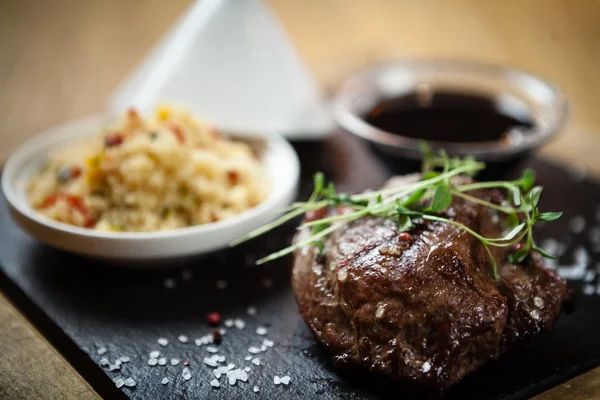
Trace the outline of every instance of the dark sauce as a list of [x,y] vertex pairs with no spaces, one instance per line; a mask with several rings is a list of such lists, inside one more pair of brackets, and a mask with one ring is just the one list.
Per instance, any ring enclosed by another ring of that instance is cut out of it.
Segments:
[[403,96],[385,100],[381,102],[371,110],[365,119],[368,123],[382,130],[395,134],[430,141],[455,142],[475,142],[500,140],[509,131],[517,127],[523,134],[534,125],[533,119],[528,115],[511,116],[501,112],[494,100],[480,95],[455,92],[439,91],[422,93],[414,92]]

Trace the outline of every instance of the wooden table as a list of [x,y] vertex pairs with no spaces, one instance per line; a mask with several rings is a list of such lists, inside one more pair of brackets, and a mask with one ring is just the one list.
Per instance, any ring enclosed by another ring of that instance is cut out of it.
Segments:
[[[600,114],[597,110],[596,94],[600,94],[600,80],[597,75],[600,64],[600,2],[593,0],[507,0],[500,2],[473,0],[267,0],[285,25],[307,64],[325,90],[331,90],[348,74],[365,64],[393,57],[432,56],[457,57],[501,63],[523,68],[552,79],[566,91],[572,102],[572,119],[564,135],[543,150],[545,155],[566,163],[585,166],[593,173],[600,175],[596,154],[600,149]],[[41,130],[61,121],[102,110],[104,102],[117,84],[186,7],[188,0],[85,0],[3,0],[0,5],[0,161],[5,159],[19,143]],[[97,397],[94,391],[0,293],[0,398],[51,398],[80,399]],[[600,399],[600,369],[595,369],[541,395],[537,399]]]

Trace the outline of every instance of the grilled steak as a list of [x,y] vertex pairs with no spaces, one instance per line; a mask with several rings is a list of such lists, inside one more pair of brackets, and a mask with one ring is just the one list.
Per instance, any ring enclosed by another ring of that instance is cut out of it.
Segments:
[[[539,256],[532,254],[523,265],[510,265],[506,250],[494,250],[499,268],[499,277],[496,281],[492,276],[490,260],[481,243],[462,229],[446,223],[418,220],[409,241],[399,241],[397,226],[390,220],[374,217],[365,217],[351,223],[328,237],[322,255],[314,248],[302,248],[295,253],[293,284],[299,307],[305,321],[330,354],[336,367],[350,370],[369,371],[414,388],[441,395],[465,376],[489,361],[495,359],[517,342],[527,340],[552,326],[568,296],[567,284],[544,266]],[[456,197],[444,214],[487,237],[501,236],[505,224],[494,210]],[[482,190],[471,194],[489,201],[498,201],[498,191]],[[414,176],[391,179],[388,185],[400,185],[419,178]],[[309,233],[300,231],[297,240]],[[339,211],[331,208],[330,215]]]

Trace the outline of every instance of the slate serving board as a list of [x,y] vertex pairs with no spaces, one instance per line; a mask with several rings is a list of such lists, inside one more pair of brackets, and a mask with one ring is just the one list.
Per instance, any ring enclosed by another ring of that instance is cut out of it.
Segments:
[[[344,377],[335,373],[324,350],[318,345],[298,314],[290,283],[290,260],[286,259],[259,267],[253,266],[254,259],[287,244],[295,228],[292,223],[265,237],[204,259],[171,262],[174,268],[147,270],[126,269],[52,249],[27,236],[10,219],[6,202],[3,197],[0,201],[0,289],[4,291],[104,398],[163,399],[230,399],[255,398],[360,399],[413,398],[392,385],[359,377]],[[600,296],[582,294],[582,282],[571,282],[575,310],[570,314],[561,316],[553,331],[542,335],[535,343],[514,350],[468,377],[449,393],[449,399],[525,399],[600,364]],[[586,230],[574,235],[569,229],[569,218],[582,215],[590,226],[599,224],[596,214],[600,198],[600,186],[545,161],[529,160],[524,163],[538,171],[538,181],[545,186],[542,209],[566,211],[564,218],[537,231],[537,238],[551,237],[571,245],[561,259],[562,264],[573,263],[573,249],[583,245],[591,256],[585,267],[592,272],[600,257]],[[343,190],[352,191],[378,187],[392,173],[403,173],[406,166],[385,161],[356,139],[339,134],[323,143],[296,144],[303,166],[302,197],[311,190],[311,175],[320,169]],[[201,362],[209,354],[205,346],[197,347],[193,340],[213,331],[205,319],[206,312],[218,311],[223,319],[240,317],[245,323],[245,329],[228,328],[218,352],[237,367],[251,367],[248,380],[229,387],[224,377],[218,390],[211,387],[212,369]],[[276,344],[259,355],[260,367],[245,360],[250,346],[259,346],[266,337]],[[175,366],[148,366],[149,353],[157,349],[168,359],[179,358],[182,362]],[[111,362],[123,355],[132,359],[117,371],[110,371],[99,362],[104,356]],[[117,389],[113,380],[119,377],[135,379],[135,386]],[[273,375],[292,377],[289,385],[273,385]],[[185,360],[190,362],[191,379],[186,381],[182,376]],[[163,284],[167,278],[175,278],[175,288],[167,289]],[[267,336],[256,335],[258,325],[268,328]],[[168,338],[169,344],[164,348],[157,343],[159,337]],[[194,273],[189,281],[182,278],[182,270]],[[217,289],[217,280],[226,280],[227,288]],[[249,305],[259,310],[253,317],[247,314]],[[182,333],[191,340],[184,344],[177,339]],[[500,174],[515,174],[517,167],[510,171],[500,168]],[[105,355],[97,354],[100,347],[108,349]],[[171,381],[161,385],[164,376]],[[586,283],[589,288],[596,280]]]

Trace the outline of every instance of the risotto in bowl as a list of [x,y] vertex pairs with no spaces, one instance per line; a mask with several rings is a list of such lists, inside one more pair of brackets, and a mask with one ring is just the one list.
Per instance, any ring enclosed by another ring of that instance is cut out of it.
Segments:
[[183,110],[161,107],[152,116],[144,117],[132,109],[121,116],[99,115],[59,126],[29,141],[16,151],[5,165],[2,186],[17,222],[26,230],[42,241],[59,248],[92,256],[122,260],[153,260],[204,253],[226,247],[229,242],[268,221],[275,209],[287,206],[294,198],[299,176],[299,163],[295,152],[285,140],[275,135],[245,139],[221,133],[210,125],[199,122]]

